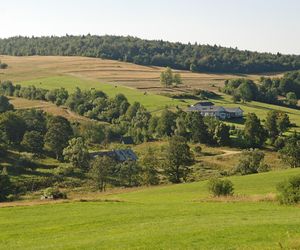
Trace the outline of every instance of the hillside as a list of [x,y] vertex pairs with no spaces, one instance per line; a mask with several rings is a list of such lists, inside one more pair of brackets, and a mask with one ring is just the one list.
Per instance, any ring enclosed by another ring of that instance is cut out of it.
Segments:
[[94,193],[80,196],[82,203],[74,193],[70,201],[59,204],[52,203],[42,206],[38,205],[4,208],[0,209],[1,220],[0,225],[0,245],[6,249],[40,249],[41,245],[45,249],[74,249],[153,249],[162,248],[185,249],[229,249],[299,249],[300,245],[299,239],[300,215],[299,207],[290,207],[282,206],[274,201],[276,184],[291,175],[300,174],[299,169],[285,170],[247,176],[239,176],[230,178],[235,186],[236,197],[226,199],[222,198],[218,199],[212,198],[207,194],[207,182],[201,182],[150,188],[143,188],[130,190],[120,190],[119,193],[105,194]]
[[[187,99],[176,99],[161,95],[164,93],[187,93],[194,89],[203,89],[218,92],[218,87],[223,86],[226,79],[234,79],[238,77],[244,77],[256,81],[262,76],[271,76],[269,75],[244,75],[193,73],[188,71],[180,71],[184,84],[176,88],[166,88],[162,86],[159,81],[159,76],[163,68],[142,66],[118,61],[81,57],[39,56],[29,56],[22,57],[0,56],[0,59],[6,62],[10,65],[8,69],[0,71],[0,80],[11,80],[15,83],[24,86],[34,85],[41,88],[50,89],[63,87],[72,92],[77,87],[84,89],[88,89],[95,88],[103,91],[110,96],[114,96],[119,93],[123,93],[132,104],[136,100],[153,112],[158,112],[167,106],[173,108],[177,106],[186,109],[188,105],[195,103],[197,100]],[[289,114],[291,121],[300,127],[300,112],[299,110],[258,102],[254,102],[234,104],[229,96],[219,92],[220,98],[210,100],[218,105],[222,105],[230,107],[240,106],[246,113],[250,112],[254,112],[264,119],[268,110],[272,109],[284,111]],[[34,101],[31,106],[37,106]]]
[[40,55],[53,56],[57,55],[64,56],[83,56],[117,60],[143,65],[162,66],[169,66],[173,68],[189,70],[201,72],[236,73],[249,73],[276,72],[300,69],[300,56],[253,52],[247,51],[241,51],[237,49],[206,45],[174,43],[164,41],[144,40],[133,37],[107,36],[94,36],[90,35],[84,36],[68,36],[58,37],[53,36],[49,37],[13,37],[5,39],[0,39],[0,54],[21,56],[36,55]]

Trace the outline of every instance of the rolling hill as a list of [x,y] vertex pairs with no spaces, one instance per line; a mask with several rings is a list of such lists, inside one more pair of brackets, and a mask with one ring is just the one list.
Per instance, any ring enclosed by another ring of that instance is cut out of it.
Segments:
[[198,249],[300,249],[300,212],[299,207],[288,207],[279,205],[274,199],[277,183],[292,175],[300,174],[299,169],[285,170],[247,176],[238,176],[229,178],[234,182],[236,197],[226,199],[222,198],[218,199],[210,197],[207,191],[207,181],[194,183],[164,186],[160,187],[123,190],[116,193],[81,195],[81,200],[74,194],[70,201],[66,203],[39,205],[25,206],[9,207],[0,209],[0,247],[5,249],[54,249],[107,249]]

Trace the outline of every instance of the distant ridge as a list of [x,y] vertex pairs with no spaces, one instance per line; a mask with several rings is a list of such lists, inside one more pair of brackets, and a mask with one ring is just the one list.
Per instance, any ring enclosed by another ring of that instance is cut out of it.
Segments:
[[202,72],[227,73],[254,73],[275,72],[290,71],[300,69],[300,55],[288,55],[254,52],[216,46],[205,45],[176,43],[159,40],[145,40],[129,36],[125,37],[119,36],[99,36],[91,35],[77,36],[67,35],[60,37],[55,36],[39,37],[22,37],[22,36],[0,39],[0,54],[17,56],[44,55],[79,56],[83,56],[124,61],[142,65],[165,66],[169,66],[176,69],[181,69]]

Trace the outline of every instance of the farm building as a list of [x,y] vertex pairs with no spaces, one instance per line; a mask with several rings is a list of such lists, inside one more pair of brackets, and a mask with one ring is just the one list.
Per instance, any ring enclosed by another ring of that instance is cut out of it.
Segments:
[[137,161],[138,159],[138,158],[134,152],[130,149],[126,149],[122,150],[122,149],[120,150],[104,151],[91,153],[90,155],[92,158],[106,156],[110,157],[115,160],[119,162],[132,161]]
[[239,118],[243,117],[243,111],[240,107],[232,108],[228,108],[221,106],[216,106],[211,102],[199,102],[189,107],[188,111],[192,111],[199,112],[204,116],[212,116],[216,117],[220,119],[224,119]]

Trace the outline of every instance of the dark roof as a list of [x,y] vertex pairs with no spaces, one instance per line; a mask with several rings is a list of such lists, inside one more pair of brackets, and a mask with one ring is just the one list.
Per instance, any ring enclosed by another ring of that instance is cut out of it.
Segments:
[[198,102],[191,106],[214,106],[214,103],[210,102],[206,102],[202,101],[204,102]]
[[107,156],[112,158],[116,160],[117,161],[121,162],[128,161],[134,161],[138,160],[138,158],[134,152],[130,149],[124,149],[119,150],[105,151],[100,152],[96,152],[89,154],[94,158],[100,156]]
[[228,108],[221,106],[192,106],[188,108],[188,111],[198,111],[208,113],[212,112],[221,111],[231,113],[239,111],[239,110],[243,111],[240,107],[234,108]]
[[134,144],[133,138],[130,136],[124,136],[121,138],[121,142],[124,144]]
[[240,110],[243,111],[240,107],[235,107],[237,108],[225,108],[226,111],[230,113],[231,112],[235,112]]
[[190,107],[189,107],[188,111],[194,111],[209,112],[213,112],[225,110],[223,107],[219,106],[192,106]]

